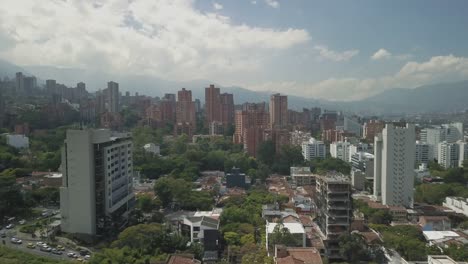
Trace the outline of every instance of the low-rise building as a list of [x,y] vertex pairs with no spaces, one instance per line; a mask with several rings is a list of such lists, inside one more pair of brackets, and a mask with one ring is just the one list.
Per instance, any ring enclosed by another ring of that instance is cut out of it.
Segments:
[[290,169],[290,173],[293,184],[297,186],[302,186],[315,184],[315,174],[312,173],[310,167],[291,167]]
[[239,168],[232,168],[231,172],[226,174],[226,187],[229,188],[236,188],[234,187],[243,188],[247,188],[250,182],[246,177],[245,173],[241,173]]
[[457,197],[446,197],[445,202],[443,202],[443,206],[444,206],[451,209],[457,213],[463,214],[466,216],[468,216],[468,200],[467,198]]
[[302,153],[304,157],[304,159],[309,160],[311,160],[317,158],[325,158],[326,156],[326,147],[324,143],[324,142],[312,138],[307,142],[303,142],[302,145]]
[[320,253],[316,248],[310,247],[305,248],[297,247],[287,247],[283,245],[275,245],[275,254],[274,256],[275,264],[322,264],[323,262]]
[[6,134],[6,142],[8,145],[18,149],[28,149],[29,147],[29,138],[26,136],[22,134]]
[[451,223],[450,219],[446,216],[420,216],[419,219],[418,223],[421,227],[423,231],[450,231],[451,229]]
[[148,143],[144,145],[143,148],[146,151],[144,152],[150,153],[156,155],[160,155],[160,146],[153,143]]
[[282,225],[282,227],[280,226],[277,228],[285,228],[294,236],[295,240],[292,244],[285,246],[298,247],[306,247],[306,232],[302,224],[300,223],[273,223],[267,222],[266,227],[266,239],[267,251],[270,246],[272,247],[276,246],[272,243],[275,243],[271,239],[275,231],[275,229],[278,225]]

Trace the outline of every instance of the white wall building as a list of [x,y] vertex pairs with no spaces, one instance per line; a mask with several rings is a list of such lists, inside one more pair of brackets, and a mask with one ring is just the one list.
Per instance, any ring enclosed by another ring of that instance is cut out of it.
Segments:
[[311,139],[307,142],[303,142],[302,145],[302,153],[304,157],[304,159],[309,160],[316,158],[325,158],[326,156],[326,147],[323,141],[318,141],[313,138],[309,138]]
[[148,153],[151,153],[155,155],[160,155],[160,146],[153,143],[148,143],[143,146],[144,150]]
[[64,232],[90,236],[101,235],[109,228],[122,227],[127,223],[128,214],[134,203],[134,197],[132,179],[133,168],[132,163],[132,142],[130,133],[114,134],[106,129],[98,130],[68,130],[62,154],[62,165],[63,181],[60,190],[61,228]]
[[387,124],[382,133],[375,137],[374,150],[374,173],[375,177],[374,184],[374,195],[377,200],[381,200],[383,205],[412,207],[413,203],[414,170],[415,150],[415,128],[413,124],[407,124],[406,127],[396,127],[392,124]]
[[350,156],[349,152],[351,144],[349,142],[345,141],[338,141],[330,144],[330,153],[333,158],[337,158],[347,162],[351,161],[350,160]]
[[20,134],[7,134],[6,137],[6,143],[11,146],[18,149],[28,149],[29,147],[29,139],[27,136]]
[[450,124],[444,124],[440,126],[427,128],[421,130],[420,138],[422,142],[426,142],[430,145],[429,158],[431,160],[437,158],[438,154],[438,146],[440,142],[446,141],[449,143],[453,143],[463,139],[463,123],[452,123]]
[[456,143],[449,143],[445,141],[443,142],[438,144],[438,154],[437,159],[439,164],[446,169],[449,168],[457,167],[459,163],[460,153],[460,146]]
[[[306,247],[306,232],[303,225],[300,223],[283,223],[283,227],[289,230],[290,233],[297,239],[298,245],[286,245],[289,246],[297,246]],[[267,249],[268,251],[268,247],[271,243],[270,238],[272,233],[273,235],[275,228],[279,223],[273,223],[267,222],[266,227],[266,243]],[[275,245],[270,245],[273,246]]]
[[457,197],[446,197],[445,201],[443,202],[443,206],[444,206],[451,209],[457,213],[463,214],[466,216],[468,216],[468,200],[467,198]]

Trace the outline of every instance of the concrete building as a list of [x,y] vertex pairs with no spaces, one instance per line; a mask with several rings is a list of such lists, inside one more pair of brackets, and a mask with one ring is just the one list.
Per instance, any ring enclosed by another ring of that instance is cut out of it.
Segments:
[[269,112],[270,114],[270,128],[285,128],[288,124],[288,102],[287,97],[286,95],[282,95],[278,94],[274,94],[270,96]]
[[132,161],[132,146],[131,135],[127,133],[114,134],[109,130],[102,129],[98,130],[68,130],[62,152],[62,164],[63,182],[60,191],[61,227],[62,231],[79,235],[87,238],[105,235],[109,229],[121,229],[127,224],[129,214],[134,204],[134,197],[132,181],[133,170]]
[[422,129],[420,134],[420,138],[422,142],[427,142],[430,146],[429,159],[431,160],[437,158],[438,154],[438,148],[439,144],[445,141],[448,143],[454,143],[460,140],[463,140],[463,123],[452,123],[450,124],[444,124],[440,126],[431,127]]
[[26,136],[22,134],[6,134],[6,141],[7,145],[11,146],[17,149],[28,149],[29,147],[29,138]]
[[280,153],[282,151],[282,147],[286,145],[289,145],[290,139],[290,135],[289,130],[285,129],[265,129],[264,132],[264,137],[263,135],[264,140],[270,140],[274,143],[276,153]]
[[366,178],[370,180],[371,178],[373,181],[374,175],[374,155],[366,152],[357,152],[351,156],[351,164],[352,170],[358,170],[364,173]]
[[310,167],[290,167],[290,175],[293,183],[297,186],[303,186],[315,184],[315,179],[316,175],[312,173]]
[[110,81],[106,90],[105,91],[105,95],[107,106],[106,110],[109,112],[114,113],[118,113],[120,110],[120,102],[119,85],[118,83],[111,81]]
[[[285,246],[298,247],[306,247],[306,232],[302,224],[300,223],[282,223],[283,227],[284,228],[288,229],[290,233],[294,236],[295,240],[292,244]],[[280,223],[267,222],[266,227],[266,246],[268,251],[270,247],[274,247],[275,246],[271,240],[271,236],[274,232],[277,225],[280,225]]]
[[23,94],[25,92],[24,85],[24,76],[22,72],[17,72],[15,78],[16,76],[15,83],[15,90],[17,94]]
[[459,163],[460,155],[460,145],[456,143],[449,143],[445,141],[438,144],[438,152],[437,159],[439,164],[443,167],[447,169],[450,168],[458,167]]
[[412,207],[413,203],[414,170],[415,158],[415,128],[413,124],[407,124],[406,127],[397,127],[392,124],[387,124],[382,133],[375,137],[374,146],[375,149],[374,154],[374,196],[377,200],[381,200],[383,205],[396,206]]
[[444,203],[443,201],[443,206],[451,209],[457,213],[462,214],[463,214],[466,216],[468,216],[468,200],[467,198],[457,197],[446,197]]
[[221,111],[220,92],[220,88],[217,88],[213,85],[208,86],[210,87],[205,88],[205,126],[208,127],[210,126],[212,122],[217,122],[221,121]]
[[244,188],[244,189],[247,187],[246,176],[243,172],[242,174],[239,168],[232,168],[231,172],[226,174],[226,187],[229,188],[235,188],[233,187]]
[[296,130],[290,133],[290,144],[296,146],[301,146],[303,142],[309,141],[309,140],[311,137],[311,133],[309,132],[305,132],[297,130]]
[[326,249],[326,254],[329,259],[339,259],[342,257],[340,253],[339,238],[342,234],[347,234],[350,230],[352,215],[352,202],[351,194],[352,194],[349,176],[341,174],[317,175],[316,182],[317,223],[325,237],[324,242]]
[[359,138],[362,137],[362,126],[356,118],[345,116],[344,119],[344,130],[348,132],[352,133],[359,137]]
[[311,160],[315,158],[325,158],[326,156],[326,147],[324,143],[324,142],[316,140],[313,138],[309,138],[311,139],[307,142],[303,142],[302,145],[302,153],[304,157],[305,160]]
[[429,164],[427,163],[431,160],[430,157],[430,146],[428,143],[419,141],[416,141],[415,148],[415,167],[416,167],[422,164]]
[[351,183],[352,187],[356,190],[361,191],[365,189],[365,184],[366,176],[365,172],[362,171],[357,169],[352,169],[351,172]]
[[330,144],[330,153],[333,158],[341,159],[342,160],[348,162],[350,161],[350,155],[349,151],[350,149],[351,143],[346,141],[338,141]]
[[29,93],[33,92],[36,89],[37,85],[37,81],[36,77],[32,76],[30,77],[24,77],[23,82],[24,87],[23,85],[24,92]]

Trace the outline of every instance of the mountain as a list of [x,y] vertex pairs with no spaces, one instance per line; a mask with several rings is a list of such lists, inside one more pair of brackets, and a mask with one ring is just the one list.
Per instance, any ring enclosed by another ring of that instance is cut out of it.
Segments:
[[398,112],[403,113],[442,112],[446,112],[459,111],[468,109],[468,80],[459,82],[445,83],[426,85],[411,89],[406,89],[398,88],[386,90],[381,93],[360,101],[361,104],[368,104],[374,107],[378,106],[383,112],[392,113]]
[[[161,96],[165,93],[174,93],[183,87],[192,90],[193,97],[204,101],[204,88],[211,84],[221,87],[223,92],[234,93],[236,103],[268,101],[272,91],[253,91],[242,87],[234,86],[225,87],[209,80],[195,80],[182,82],[166,80],[151,76],[141,75],[118,75],[73,68],[61,68],[45,66],[26,66],[20,67],[5,61],[0,60],[0,77],[13,77],[16,72],[21,71],[27,75],[34,74],[38,79],[38,83],[44,83],[40,80],[53,79],[68,86],[74,86],[81,81],[86,82],[87,90],[91,92],[106,88],[107,82],[111,80],[119,82],[122,93],[129,90],[132,94],[136,92],[151,96]],[[468,81],[427,85],[415,88],[401,88],[389,89],[378,94],[362,100],[346,102],[320,100],[311,98],[288,95],[288,104],[291,109],[299,110],[304,107],[319,107],[332,110],[340,110],[360,114],[369,114],[373,115],[432,112],[448,112],[464,110],[468,108]]]

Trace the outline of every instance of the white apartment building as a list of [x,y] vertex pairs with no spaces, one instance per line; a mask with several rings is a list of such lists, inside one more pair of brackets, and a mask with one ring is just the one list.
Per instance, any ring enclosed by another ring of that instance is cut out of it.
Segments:
[[351,161],[350,160],[350,155],[349,151],[350,149],[351,143],[350,143],[346,141],[338,141],[330,144],[330,153],[333,158],[337,158],[347,162]]
[[438,144],[438,154],[437,159],[439,164],[446,169],[449,168],[457,167],[459,163],[460,153],[459,145],[456,143],[449,143],[445,141],[443,142]]
[[304,159],[309,160],[316,158],[325,158],[326,156],[326,146],[323,141],[318,141],[313,138],[309,138],[311,139],[307,142],[303,142],[302,145],[302,153],[304,157]]
[[430,152],[430,146],[428,143],[419,141],[416,141],[415,148],[415,166],[419,166],[421,164],[428,164],[428,163],[431,159],[429,158]]
[[449,143],[453,143],[463,139],[463,123],[452,123],[450,124],[444,124],[440,126],[427,128],[421,130],[420,138],[421,136],[421,142],[425,142],[430,145],[429,158],[431,160],[437,158],[438,152],[438,146],[440,142],[446,141]]
[[28,149],[29,147],[29,139],[27,136],[20,134],[6,134],[6,141],[7,145],[9,145],[17,149]]
[[467,198],[457,197],[446,197],[445,201],[443,202],[443,206],[451,209],[457,213],[462,214],[463,214],[466,216],[468,216],[468,200]]
[[413,124],[407,124],[406,127],[396,127],[392,124],[387,124],[382,133],[375,137],[374,150],[374,173],[375,177],[374,184],[374,196],[377,200],[381,200],[383,205],[412,207],[413,203],[414,170],[415,158],[415,128]]
[[63,181],[60,189],[61,227],[62,231],[89,237],[104,235],[108,228],[120,228],[126,225],[129,212],[134,204],[134,198],[132,178],[133,169],[132,164],[132,142],[130,133],[114,134],[108,129],[100,129],[98,130],[68,130],[62,152],[62,165]]

